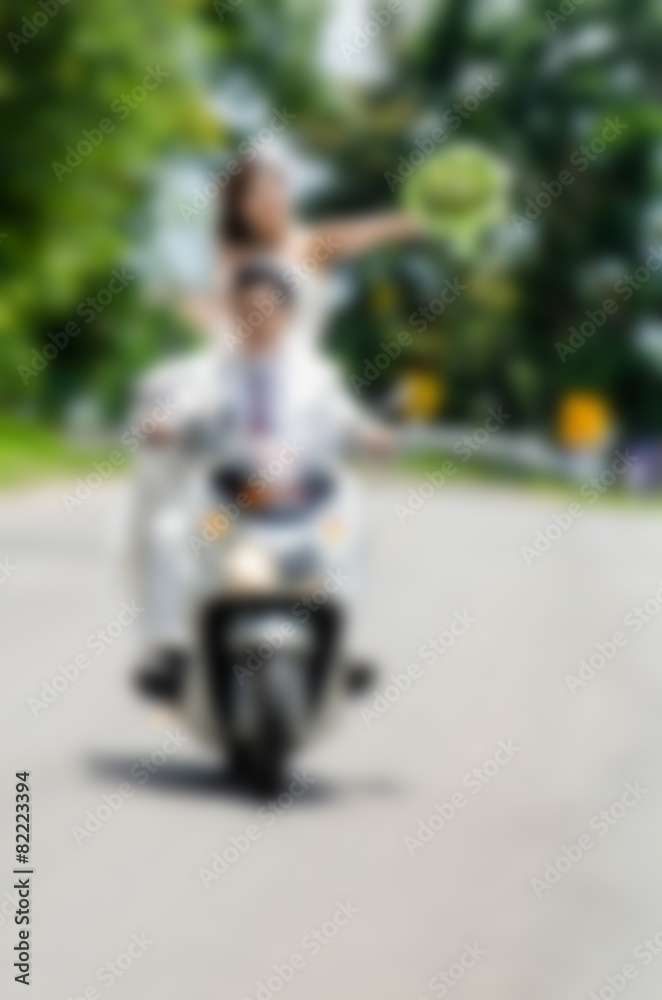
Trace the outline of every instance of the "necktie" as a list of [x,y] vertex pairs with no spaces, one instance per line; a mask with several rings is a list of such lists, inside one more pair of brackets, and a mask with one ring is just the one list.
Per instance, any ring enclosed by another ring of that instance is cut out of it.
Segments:
[[270,409],[270,392],[271,388],[268,370],[263,366],[252,366],[248,373],[248,426],[250,433],[257,435],[267,434],[271,428]]

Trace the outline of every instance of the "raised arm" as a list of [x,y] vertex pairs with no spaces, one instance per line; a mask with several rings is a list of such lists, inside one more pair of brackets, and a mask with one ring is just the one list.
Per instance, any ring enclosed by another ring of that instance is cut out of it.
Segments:
[[404,213],[396,212],[339,220],[330,220],[326,223],[315,224],[308,232],[312,247],[323,239],[333,252],[331,259],[361,254],[383,243],[404,241],[414,239],[424,234],[424,230],[419,221]]

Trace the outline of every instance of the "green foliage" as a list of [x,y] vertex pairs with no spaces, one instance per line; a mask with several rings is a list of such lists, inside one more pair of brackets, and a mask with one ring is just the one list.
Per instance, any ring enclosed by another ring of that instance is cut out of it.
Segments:
[[[557,397],[572,387],[592,388],[610,397],[628,431],[642,433],[662,430],[658,375],[634,337],[641,322],[660,322],[660,278],[655,275],[564,365],[554,348],[613,292],[614,281],[641,265],[651,245],[659,246],[660,132],[662,116],[657,99],[659,7],[651,0],[588,0],[557,18],[561,4],[450,0],[422,5],[413,30],[396,16],[373,44],[384,49],[391,72],[373,82],[330,76],[319,54],[332,4],[302,0],[215,0],[140,0],[69,0],[26,42],[11,41],[42,8],[22,0],[6,0],[1,18],[2,35],[7,39],[0,69],[0,95],[6,120],[0,211],[0,255],[5,279],[0,304],[0,370],[6,400],[13,409],[59,418],[72,400],[87,393],[99,401],[108,418],[121,414],[132,374],[188,336],[164,311],[146,307],[134,284],[118,295],[47,369],[24,384],[16,368],[77,314],[80,303],[106,286],[113,268],[130,263],[150,235],[147,208],[164,162],[177,156],[204,161],[233,149],[251,128],[219,122],[217,93],[242,77],[269,107],[285,107],[297,116],[291,135],[303,151],[331,167],[334,189],[306,205],[308,216],[392,206],[402,192],[389,190],[385,177],[472,87],[477,75],[492,73],[499,85],[449,138],[473,145],[512,168],[509,212],[524,216],[525,205],[570,166],[574,152],[600,135],[606,119],[620,117],[628,128],[583,170],[573,166],[574,180],[532,224],[508,222],[458,263],[444,246],[420,244],[405,262],[387,249],[350,268],[361,292],[337,323],[335,345],[350,370],[360,371],[364,357],[373,357],[381,339],[409,325],[409,316],[432,299],[445,279],[459,276],[468,289],[453,306],[417,336],[410,360],[436,369],[447,386],[446,414],[467,419],[496,397],[513,411],[513,425],[548,427]],[[54,166],[106,117],[114,127],[71,171]],[[140,84],[151,66],[169,74],[124,116],[124,95]],[[399,376],[395,364],[373,392],[378,396]],[[391,306],[378,290],[397,287]]]
[[107,460],[108,450],[96,449],[74,444],[65,436],[42,426],[2,417],[0,421],[0,486],[13,486],[48,476],[73,475],[86,475],[93,471],[93,461]]
[[[154,345],[155,317],[145,312],[132,288],[103,311],[58,361],[24,388],[16,365],[29,362],[31,348],[41,348],[49,334],[70,321],[80,321],[79,304],[108,284],[113,268],[127,261],[141,238],[141,212],[150,193],[161,158],[178,148],[205,149],[220,142],[220,129],[208,113],[194,55],[200,46],[201,32],[195,18],[200,3],[189,0],[143,0],[139,5],[123,0],[96,0],[92,3],[69,2],[36,30],[29,23],[45,16],[37,3],[8,0],[2,14],[2,36],[9,36],[4,50],[0,82],[6,132],[3,154],[0,229],[6,234],[0,243],[4,280],[0,310],[1,376],[6,400],[15,406],[26,393],[36,410],[48,409],[55,395],[54,382],[72,385],[72,373],[85,365],[88,390],[104,389],[109,369],[144,356],[144,348],[127,344],[128,335]],[[151,91],[135,91],[152,69]]]

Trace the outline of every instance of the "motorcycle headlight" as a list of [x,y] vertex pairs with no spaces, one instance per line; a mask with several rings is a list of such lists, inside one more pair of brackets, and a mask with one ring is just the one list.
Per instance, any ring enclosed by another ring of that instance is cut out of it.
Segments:
[[228,555],[227,562],[227,577],[230,587],[236,590],[265,591],[273,589],[278,585],[278,569],[273,559],[259,547],[245,543],[236,546]]

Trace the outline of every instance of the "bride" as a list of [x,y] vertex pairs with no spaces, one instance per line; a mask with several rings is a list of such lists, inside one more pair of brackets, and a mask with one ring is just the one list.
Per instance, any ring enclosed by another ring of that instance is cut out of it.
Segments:
[[264,157],[244,161],[238,171],[231,176],[220,199],[216,232],[218,258],[216,295],[189,299],[183,305],[188,316],[204,329],[217,329],[223,318],[228,321],[228,293],[239,270],[258,260],[280,270],[284,280],[297,294],[297,315],[295,326],[315,344],[322,339],[330,306],[329,276],[333,266],[344,259],[362,254],[381,244],[419,238],[423,231],[418,221],[401,212],[387,212],[307,224],[300,223],[296,216],[286,172],[280,164]]

